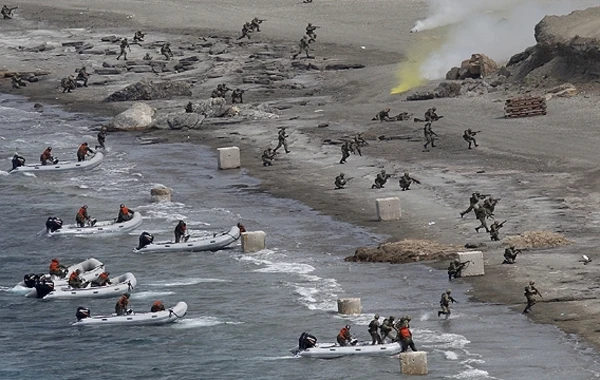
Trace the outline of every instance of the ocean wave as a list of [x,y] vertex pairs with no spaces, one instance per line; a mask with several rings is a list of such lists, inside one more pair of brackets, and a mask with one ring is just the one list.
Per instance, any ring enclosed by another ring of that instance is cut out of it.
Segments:
[[490,377],[488,371],[473,368],[469,368],[465,370],[456,375],[450,376],[450,378],[459,379],[494,379],[494,377]]
[[438,331],[433,331],[426,329],[414,329],[415,341],[421,341],[429,347],[440,349],[462,349],[471,342],[464,336],[458,334],[446,333],[441,333]]
[[443,351],[444,355],[447,360],[453,360],[451,361],[458,360],[458,354],[453,351]]
[[229,280],[220,279],[212,278],[190,278],[188,279],[183,279],[179,281],[171,282],[163,281],[165,282],[159,282],[146,284],[147,286],[156,287],[174,287],[187,286],[194,285],[202,283],[213,283],[232,282]]
[[315,267],[307,264],[293,263],[281,263],[275,263],[267,264],[266,267],[254,270],[254,272],[267,273],[291,273],[304,274],[312,272],[315,270]]
[[182,329],[188,329],[204,327],[208,327],[220,325],[224,324],[233,325],[237,325],[242,324],[245,322],[235,321],[224,321],[215,317],[207,316],[205,317],[189,318],[185,318],[173,324],[173,328]]
[[288,286],[293,286],[295,294],[299,295],[298,302],[310,310],[314,310],[333,311],[337,310],[337,295],[341,290],[341,288],[335,279],[321,279],[320,281],[307,284],[287,283]]
[[175,294],[175,292],[171,291],[145,291],[141,292],[131,293],[131,299],[133,300],[142,299],[146,299],[155,298],[163,296]]

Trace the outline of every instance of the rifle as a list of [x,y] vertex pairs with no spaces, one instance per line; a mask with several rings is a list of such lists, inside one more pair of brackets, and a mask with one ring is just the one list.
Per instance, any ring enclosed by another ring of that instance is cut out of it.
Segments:
[[418,183],[416,184],[421,184],[421,182],[420,181],[413,178],[411,178],[413,182]]
[[498,224],[498,228],[504,227],[502,226],[508,221],[506,220],[504,221],[503,222]]

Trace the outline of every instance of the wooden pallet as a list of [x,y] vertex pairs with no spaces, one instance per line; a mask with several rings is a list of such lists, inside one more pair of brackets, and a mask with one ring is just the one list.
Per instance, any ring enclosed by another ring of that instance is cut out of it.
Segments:
[[531,106],[533,105],[524,105],[522,106],[517,106],[505,107],[504,109],[506,113],[511,113],[523,111],[534,110],[546,110],[546,105],[537,105]]
[[541,115],[545,115],[548,113],[544,110],[539,110],[541,111],[525,112],[513,113],[509,113],[505,114],[504,118],[517,118],[533,116]]
[[509,104],[521,102],[536,102],[534,101],[541,102],[545,102],[545,98],[537,96],[533,97],[529,97],[511,98],[506,100],[506,103]]

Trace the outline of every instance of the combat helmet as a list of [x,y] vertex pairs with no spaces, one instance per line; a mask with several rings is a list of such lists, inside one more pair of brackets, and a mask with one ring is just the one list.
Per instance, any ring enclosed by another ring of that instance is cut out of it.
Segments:
[[451,294],[451,289],[447,289],[446,292],[447,294]]

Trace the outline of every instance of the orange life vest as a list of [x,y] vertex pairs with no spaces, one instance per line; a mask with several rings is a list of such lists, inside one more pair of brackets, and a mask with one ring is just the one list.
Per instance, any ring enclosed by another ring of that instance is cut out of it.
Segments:
[[87,154],[88,150],[88,146],[84,144],[80,145],[80,146],[78,150],[78,153],[83,155]]
[[99,276],[99,279],[108,279],[109,277],[107,273],[106,272],[102,272]]
[[87,209],[83,207],[81,207],[78,212],[78,213],[83,219],[87,219]]
[[123,308],[124,308],[128,305],[129,301],[129,299],[124,295],[119,299],[118,304]]
[[402,339],[409,339],[413,336],[412,335],[408,327],[406,326],[402,327],[401,327],[399,332]]
[[129,210],[127,207],[124,206],[120,208],[120,212],[125,215],[128,215],[130,211]]
[[54,272],[59,270],[60,269],[60,265],[58,260],[52,260],[49,268],[50,272]]
[[349,329],[348,329],[345,327],[343,327],[340,331],[338,335],[339,337],[343,339],[347,339],[349,335]]
[[76,271],[75,271],[70,274],[69,279],[68,281],[70,282],[76,280],[78,277],[78,275]]
[[51,152],[47,149],[42,153],[41,158],[43,160],[49,160],[52,156]]

